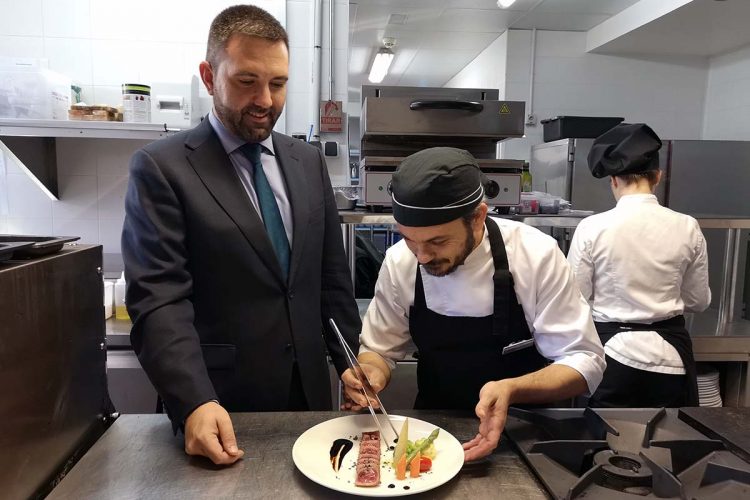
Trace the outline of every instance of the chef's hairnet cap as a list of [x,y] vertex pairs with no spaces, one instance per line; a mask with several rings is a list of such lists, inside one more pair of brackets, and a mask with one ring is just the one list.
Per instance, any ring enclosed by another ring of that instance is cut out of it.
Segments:
[[594,177],[599,178],[639,173],[659,169],[659,153],[662,143],[658,136],[648,125],[641,123],[634,124],[619,124],[595,139],[588,156],[588,165]]
[[485,178],[473,156],[465,150],[446,147],[436,147],[420,151],[404,159],[393,175],[391,186],[394,219],[401,225],[413,227],[420,227],[437,225],[449,222],[472,212],[483,199]]

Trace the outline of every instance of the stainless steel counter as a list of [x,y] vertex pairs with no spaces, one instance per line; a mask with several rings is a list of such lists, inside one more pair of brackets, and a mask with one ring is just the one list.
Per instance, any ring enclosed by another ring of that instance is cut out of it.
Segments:
[[[308,428],[323,421],[345,415],[339,412],[306,412],[302,413],[248,413],[232,415],[239,444],[246,454],[242,460],[230,467],[215,467],[205,458],[190,458],[184,454],[182,436],[173,437],[167,417],[160,415],[122,415],[52,492],[48,499],[109,498],[167,499],[200,498],[354,498],[317,485],[298,471],[292,460],[291,451],[296,438]],[[540,483],[507,443],[503,443],[485,463],[464,468],[454,479],[436,489],[410,498],[483,498],[544,499],[548,497]],[[454,412],[405,410],[392,412],[426,420],[445,429],[463,442],[476,435],[477,419]]]

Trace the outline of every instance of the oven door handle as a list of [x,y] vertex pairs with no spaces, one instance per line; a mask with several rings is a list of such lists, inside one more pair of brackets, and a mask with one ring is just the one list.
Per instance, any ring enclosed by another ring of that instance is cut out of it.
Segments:
[[443,109],[462,110],[474,112],[481,112],[485,106],[482,103],[473,101],[438,100],[437,100],[415,100],[410,103],[410,110],[437,109]]

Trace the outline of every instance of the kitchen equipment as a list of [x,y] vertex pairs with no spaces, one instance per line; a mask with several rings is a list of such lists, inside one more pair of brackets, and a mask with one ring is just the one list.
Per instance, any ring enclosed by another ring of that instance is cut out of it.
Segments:
[[565,138],[595,138],[622,122],[625,119],[621,117],[600,117],[578,116],[558,116],[550,119],[541,120],[543,127],[543,138],[544,142],[550,142]]
[[[521,190],[521,173],[524,161],[518,160],[477,159],[480,169],[484,173],[487,180],[485,187],[485,195],[487,204],[491,206],[514,206],[520,204]],[[390,193],[390,184],[393,173],[403,159],[402,157],[386,157],[371,156],[363,158],[361,165],[363,172],[362,177],[365,181],[363,186],[364,202],[366,206],[381,207],[390,207],[392,203]]]
[[53,254],[61,250],[65,243],[76,241],[80,239],[78,236],[43,236],[21,235],[0,234],[0,243],[26,242],[30,243],[15,249],[13,256],[14,259],[20,259],[43,256]]
[[395,436],[394,439],[398,438],[399,434],[392,422],[376,391],[373,390],[369,379],[367,375],[360,365],[356,356],[346,342],[340,332],[334,320],[331,318],[329,322],[337,337],[347,360],[348,365],[363,387],[361,391],[368,401],[368,408],[380,431],[381,438],[387,443],[389,441],[383,432],[378,419],[373,408],[371,394],[377,402],[381,411],[385,416],[388,423]]
[[493,89],[470,89],[362,86],[362,96],[360,166],[360,182],[363,186],[364,205],[378,211],[392,204],[388,188],[392,174],[406,156],[426,148],[438,146],[449,146],[468,150],[479,162],[481,168],[490,181],[486,188],[489,206],[510,206],[520,204],[522,160],[495,160],[497,141],[512,137],[521,137],[524,133],[524,102],[498,100],[498,91]]
[[11,259],[16,251],[19,251],[25,248],[27,248],[33,245],[33,242],[23,241],[17,241],[15,242],[0,242],[0,262]]
[[334,186],[333,189],[335,197],[336,205],[339,210],[352,210],[355,208],[361,192],[361,186]]
[[199,96],[199,81],[197,76],[193,75],[189,84],[160,82],[152,83],[151,118],[152,123],[163,123],[169,128],[185,129],[192,128],[201,121],[202,113]]
[[544,409],[529,411],[511,408],[505,431],[553,498],[570,500],[578,498],[593,500],[639,498],[747,498],[750,491],[750,464],[742,456],[732,453],[722,441],[711,439],[686,423],[682,410],[672,409]]
[[[372,487],[356,487],[354,483],[359,446],[359,438],[362,432],[375,430],[368,415],[350,415],[325,421],[312,427],[301,434],[296,440],[292,449],[292,458],[299,471],[312,481],[336,491],[360,496],[383,497],[412,495],[429,491],[449,481],[458,474],[464,464],[464,453],[460,442],[446,430],[441,428],[434,442],[437,453],[430,472],[422,474],[419,478],[395,479],[395,467],[383,462],[390,462],[392,451],[385,449],[381,454],[380,485]],[[342,438],[351,440],[355,446],[345,455],[338,473],[333,470],[327,455],[334,440]],[[409,416],[409,436],[412,441],[427,437],[437,426],[426,421]],[[401,427],[406,417],[393,415],[393,420]]]
[[81,245],[69,251],[26,261],[5,262],[0,268],[0,335],[3,344],[0,350],[0,385],[3,389],[0,410],[1,431],[0,478],[3,498],[44,498],[63,472],[100,436],[112,411],[107,392],[105,335],[102,314],[102,247]]

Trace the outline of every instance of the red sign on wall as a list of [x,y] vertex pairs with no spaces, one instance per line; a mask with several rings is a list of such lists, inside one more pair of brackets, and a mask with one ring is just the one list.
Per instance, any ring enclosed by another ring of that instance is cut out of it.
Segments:
[[342,101],[333,101],[327,100],[325,101],[321,101],[320,114],[320,132],[343,132],[343,120]]

